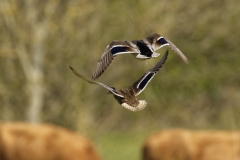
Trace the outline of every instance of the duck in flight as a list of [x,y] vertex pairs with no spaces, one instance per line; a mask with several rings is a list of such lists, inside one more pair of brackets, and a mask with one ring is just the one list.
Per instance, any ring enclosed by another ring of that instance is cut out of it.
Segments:
[[145,89],[148,84],[157,73],[159,70],[163,65],[167,59],[168,55],[168,50],[167,50],[159,62],[153,67],[149,70],[143,75],[135,82],[129,88],[117,90],[113,87],[110,87],[100,82],[95,81],[88,78],[82,75],[75,70],[70,66],[69,66],[72,72],[77,76],[86,81],[90,83],[99,85],[105,88],[110,92],[107,93],[113,94],[114,97],[117,101],[120,104],[124,107],[132,111],[139,111],[143,109],[147,106],[147,102],[144,100],[139,100],[135,97],[138,95]]
[[95,80],[101,76],[101,75],[111,63],[116,56],[122,54],[129,54],[127,53],[133,54],[137,54],[135,58],[144,60],[157,57],[161,54],[154,52],[165,46],[167,46],[174,52],[186,63],[188,63],[188,59],[187,58],[172,42],[167,39],[156,33],[153,33],[144,39],[140,40],[126,41],[122,41],[116,40],[110,43],[105,49],[99,60],[92,76],[92,80]]

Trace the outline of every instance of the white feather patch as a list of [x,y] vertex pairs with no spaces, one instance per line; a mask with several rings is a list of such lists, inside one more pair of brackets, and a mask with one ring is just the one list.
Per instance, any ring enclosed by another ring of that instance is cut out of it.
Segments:
[[143,100],[139,100],[139,105],[136,107],[130,106],[130,105],[126,103],[122,103],[121,105],[129,110],[133,111],[134,112],[139,111],[143,109],[147,106],[147,101]]
[[161,54],[153,52],[152,57],[155,58],[159,56]]
[[148,59],[151,58],[144,55],[140,54],[139,54],[135,57],[141,59]]

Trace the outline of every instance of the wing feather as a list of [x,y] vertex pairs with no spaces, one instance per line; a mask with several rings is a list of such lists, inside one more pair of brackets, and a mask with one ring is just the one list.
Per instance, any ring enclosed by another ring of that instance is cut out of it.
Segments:
[[132,86],[136,94],[135,96],[139,95],[146,87],[147,85],[152,79],[163,65],[166,61],[168,56],[168,50],[167,50],[159,62],[153,67],[142,76],[135,82],[134,83]]
[[153,33],[147,37],[146,40],[149,41],[150,44],[154,51],[158,50],[163,47],[166,46],[167,46],[175,53],[186,63],[188,63],[188,59],[187,58],[180,50],[180,49],[175,46],[171,41],[164,37],[163,37],[160,35],[156,33]]
[[74,74],[80,78],[92,84],[96,84],[101,86],[105,88],[114,94],[120,97],[123,97],[124,99],[124,97],[116,92],[116,90],[104,84],[90,79],[84,76],[75,70],[70,66],[69,67]]
[[165,38],[165,40],[169,43],[168,47],[174,52],[186,63],[188,63],[188,58],[175,46],[172,42]]
[[116,56],[120,54],[137,53],[139,52],[136,49],[136,48],[131,47],[130,42],[124,41],[113,41],[106,47],[102,55],[98,61],[97,65],[92,76],[92,80],[94,80],[101,76],[101,75],[111,63]]

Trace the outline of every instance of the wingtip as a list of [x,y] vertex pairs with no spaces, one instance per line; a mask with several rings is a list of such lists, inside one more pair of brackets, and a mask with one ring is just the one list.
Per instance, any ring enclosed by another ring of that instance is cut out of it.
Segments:
[[94,72],[91,78],[91,79],[95,81],[97,79],[98,79],[99,76]]
[[184,58],[181,58],[184,63],[189,64],[189,61],[187,57],[182,57]]
[[172,42],[165,38],[165,39],[168,43],[168,45],[169,43],[168,48],[174,52],[182,59],[184,63],[188,64],[189,62],[188,63],[188,58],[183,54],[179,48],[175,46]]
[[91,78],[92,80],[96,80],[96,79],[93,75]]
[[169,50],[168,48],[165,52],[165,54],[169,54]]
[[164,57],[166,58],[162,58],[166,60],[167,59],[169,54],[169,50],[167,49],[164,54]]

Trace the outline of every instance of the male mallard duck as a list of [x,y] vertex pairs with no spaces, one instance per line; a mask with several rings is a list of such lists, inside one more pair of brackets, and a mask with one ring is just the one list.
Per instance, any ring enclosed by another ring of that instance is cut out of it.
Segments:
[[117,55],[121,54],[125,54],[129,53],[134,54],[138,54],[136,58],[145,60],[148,59],[157,57],[161,54],[154,52],[157,50],[165,46],[167,46],[172,50],[186,63],[188,63],[188,60],[186,56],[171,42],[167,39],[156,33],[153,33],[147,37],[146,38],[141,40],[127,41],[119,41],[119,40],[111,42],[105,49],[102,55],[98,61],[97,65],[94,72],[92,76],[93,81],[94,80],[101,76],[101,75],[104,71],[110,64]]
[[166,60],[168,56],[168,51],[166,51],[164,55],[158,63],[152,68],[148,71],[135,82],[134,81],[133,85],[126,89],[123,89],[117,90],[113,87],[110,87],[104,84],[87,78],[79,73],[71,67],[69,66],[72,72],[77,76],[86,81],[90,83],[99,85],[109,90],[108,94],[109,93],[113,94],[114,97],[118,102],[120,104],[124,107],[132,111],[138,111],[143,109],[147,106],[147,102],[144,100],[139,100],[135,97],[138,95],[145,89],[147,85],[159,70],[162,67]]

